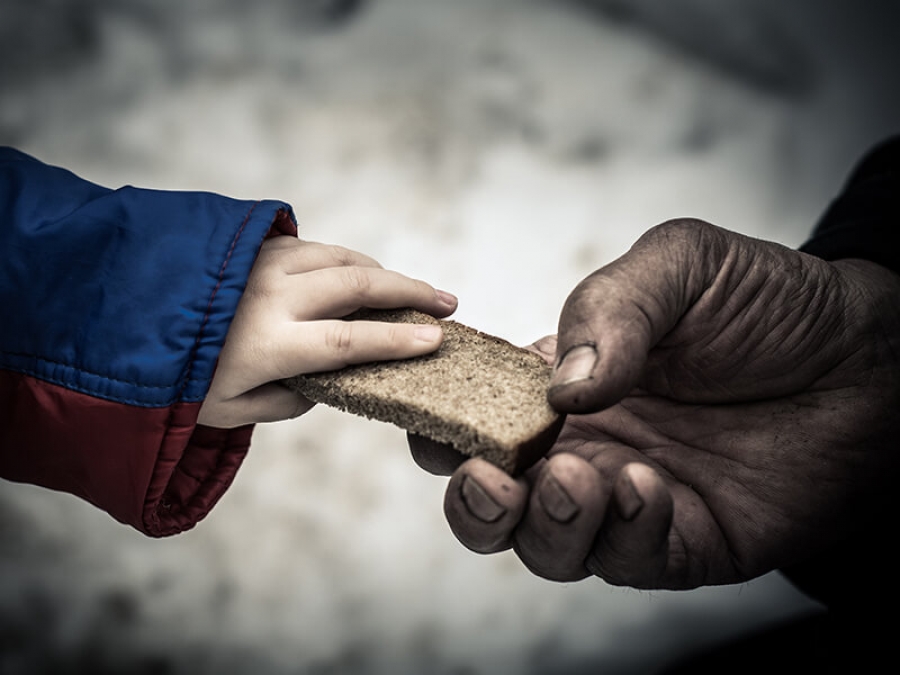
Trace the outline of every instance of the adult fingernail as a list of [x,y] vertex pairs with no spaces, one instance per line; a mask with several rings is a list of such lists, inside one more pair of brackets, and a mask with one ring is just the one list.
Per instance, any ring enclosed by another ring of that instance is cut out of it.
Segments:
[[470,476],[465,476],[460,487],[460,493],[462,500],[471,514],[478,519],[486,523],[492,523],[498,520],[506,513],[506,509],[494,500],[480,484]]
[[593,371],[598,359],[598,354],[595,345],[589,343],[575,346],[569,349],[562,357],[557,365],[551,381],[551,386],[556,387],[562,386],[570,383],[587,380],[593,378]]
[[633,520],[644,506],[644,502],[629,476],[623,475],[621,479],[623,487],[616,492],[618,510],[620,515],[625,521],[629,521]]
[[554,476],[548,475],[543,480],[538,493],[538,499],[545,512],[554,520],[560,523],[567,523],[574,519],[580,508]]
[[421,325],[417,325],[414,332],[415,336],[418,340],[430,343],[436,342],[442,340],[443,332],[440,326],[423,324]]

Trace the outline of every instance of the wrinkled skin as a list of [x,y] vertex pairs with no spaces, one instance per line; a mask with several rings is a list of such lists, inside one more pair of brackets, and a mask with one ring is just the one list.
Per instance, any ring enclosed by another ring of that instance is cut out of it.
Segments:
[[897,476],[898,405],[900,392],[900,276],[865,260],[824,261],[771,243],[747,238],[698,221],[671,221],[647,232],[625,256],[592,274],[574,289],[562,310],[558,333],[532,346],[556,366],[548,396],[551,404],[569,416],[553,451],[524,475],[514,478],[476,458],[460,464],[451,450],[411,436],[412,455],[428,471],[451,474],[444,511],[454,533],[469,549],[486,554],[513,547],[525,566],[540,577],[567,582],[595,574],[611,583],[642,588],[681,589],[742,581],[810,558],[852,534],[860,522],[882,511]]

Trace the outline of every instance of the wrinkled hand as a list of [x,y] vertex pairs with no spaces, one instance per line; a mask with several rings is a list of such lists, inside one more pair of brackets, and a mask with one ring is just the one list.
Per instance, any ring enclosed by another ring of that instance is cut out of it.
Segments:
[[[850,535],[881,512],[894,489],[898,464],[895,442],[900,434],[900,278],[878,265],[856,259],[829,263],[775,244],[754,240],[696,221],[672,221],[647,232],[626,255],[588,277],[571,294],[562,311],[558,335],[536,343],[535,348],[557,363],[549,392],[550,403],[569,417],[553,451],[523,476],[514,478],[481,460],[469,460],[456,469],[447,487],[444,513],[460,542],[477,552],[489,553],[512,548],[533,573],[554,580],[573,580],[594,574],[616,585],[677,589],[742,581],[806,559]],[[452,468],[452,454],[420,439],[410,438],[414,456],[426,468],[442,473]]]
[[277,383],[281,379],[304,373],[336,369],[362,362],[408,358],[437,350],[444,336],[439,327],[363,321],[344,322],[339,319],[363,307],[372,308],[411,307],[437,317],[444,317],[456,310],[456,298],[425,283],[382,268],[371,258],[345,248],[278,236],[265,242],[252,269],[219,358],[217,368],[198,420],[201,424],[223,428],[296,417],[311,408],[313,403]]

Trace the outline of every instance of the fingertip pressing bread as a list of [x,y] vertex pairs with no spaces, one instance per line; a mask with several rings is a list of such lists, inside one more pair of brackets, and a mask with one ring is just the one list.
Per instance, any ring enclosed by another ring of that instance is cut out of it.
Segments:
[[413,433],[450,445],[465,455],[483,458],[511,474],[519,473],[539,459],[553,445],[565,418],[553,410],[545,398],[551,370],[541,357],[527,350],[454,321],[437,319],[411,309],[396,310],[370,310],[354,315],[354,319],[408,323],[437,323],[444,329],[444,342],[433,354],[406,360],[370,363],[333,371],[302,375],[284,381],[285,385],[313,401],[368,418],[391,423]]

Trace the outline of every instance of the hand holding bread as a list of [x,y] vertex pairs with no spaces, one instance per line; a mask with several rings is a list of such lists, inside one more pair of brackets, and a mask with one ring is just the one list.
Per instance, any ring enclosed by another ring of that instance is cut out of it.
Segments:
[[374,362],[321,373],[308,373],[285,380],[284,384],[308,399],[375,420],[392,423],[410,432],[451,446],[464,455],[483,458],[510,474],[521,473],[552,447],[565,418],[551,408],[546,397],[552,369],[541,357],[527,350],[454,321],[437,319],[412,309],[359,312],[353,318],[358,321],[369,321],[441,325],[444,333],[443,343],[435,352],[404,360]]
[[406,358],[432,352],[440,345],[441,333],[430,326],[392,325],[376,321],[353,324],[340,319],[362,307],[411,306],[435,316],[447,316],[456,309],[456,298],[423,282],[381,267],[374,259],[346,248],[281,236],[270,239],[262,245],[227,335],[207,397],[203,403],[198,421],[207,426],[226,428],[295,417],[307,411],[312,403],[277,384],[280,379],[300,373],[336,369],[355,363]]

